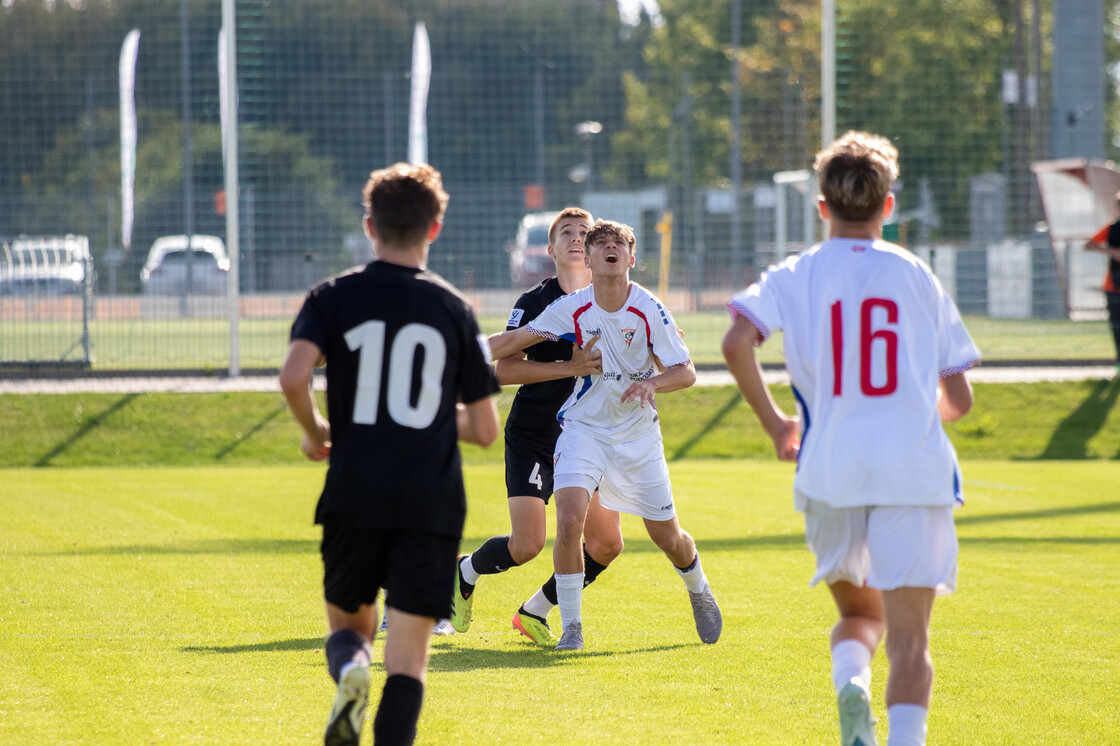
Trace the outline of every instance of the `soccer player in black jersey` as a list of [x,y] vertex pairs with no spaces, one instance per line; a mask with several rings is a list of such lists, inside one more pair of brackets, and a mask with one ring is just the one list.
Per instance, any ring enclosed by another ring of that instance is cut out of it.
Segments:
[[[310,291],[292,327],[290,348],[280,374],[280,384],[291,412],[303,430],[302,451],[309,459],[330,462],[314,518],[323,530],[324,593],[330,634],[326,641],[327,668],[339,687],[324,738],[326,744],[358,744],[370,685],[371,644],[378,625],[377,593],[383,586],[388,626],[384,655],[386,679],[373,727],[376,744],[413,743],[422,702],[430,638],[436,619],[450,615],[452,577],[465,519],[465,495],[457,440],[489,446],[498,436],[498,415],[492,395],[498,391],[486,343],[468,300],[446,281],[426,269],[428,247],[440,231],[447,198],[438,172],[429,165],[398,164],[372,173],[363,193],[365,229],[374,243],[375,261],[324,281]],[[320,414],[311,387],[313,368],[326,363],[328,420]]]
[[[553,492],[553,455],[561,428],[556,415],[573,389],[575,377],[601,373],[601,359],[592,339],[581,349],[567,341],[543,342],[529,349],[526,356],[508,357],[497,362],[496,371],[500,384],[520,384],[505,425],[506,482],[512,533],[491,537],[472,554],[461,558],[451,623],[459,633],[468,630],[471,620],[474,587],[481,575],[498,573],[530,561],[540,553],[546,542],[546,506]],[[584,238],[593,221],[591,214],[581,208],[569,207],[560,212],[549,227],[549,251],[557,272],[520,296],[510,315],[506,329],[516,329],[528,323],[556,299],[590,284],[591,276],[585,261]],[[597,495],[590,504],[584,529],[585,585],[591,583],[623,549],[619,513],[600,507]],[[539,644],[556,644],[546,618],[557,602],[555,580],[551,575],[548,581],[512,618],[514,628]]]

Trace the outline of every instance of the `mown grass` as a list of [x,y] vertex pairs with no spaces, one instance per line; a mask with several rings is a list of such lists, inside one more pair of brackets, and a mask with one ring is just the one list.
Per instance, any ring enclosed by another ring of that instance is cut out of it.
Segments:
[[[324,469],[298,456],[298,431],[277,394],[0,395],[0,495],[0,743],[306,743],[318,740],[334,692],[324,666],[318,533],[311,520]],[[828,676],[827,633],[835,615],[826,590],[806,587],[812,562],[791,500],[792,466],[773,461],[770,444],[732,387],[710,387],[667,394],[658,401],[682,524],[694,535],[725,615],[725,635],[715,647],[698,643],[680,582],[634,518],[622,517],[627,549],[584,597],[587,651],[575,657],[536,648],[512,633],[508,617],[551,572],[549,547],[531,565],[480,583],[470,632],[434,641],[419,744],[469,744],[506,742],[695,744],[835,742],[838,725]],[[938,602],[933,625],[935,680],[931,744],[1111,743],[1120,729],[1120,646],[1115,622],[1120,600],[1114,561],[1120,534],[1120,380],[978,386],[974,413],[949,429],[963,460],[967,503],[957,519],[962,548],[959,592]],[[470,505],[464,550],[508,529],[499,443],[489,449],[463,448]],[[874,664],[876,714],[883,723],[886,668],[880,654]],[[774,388],[783,406],[792,407],[788,387]],[[503,417],[513,391],[501,397]]]
[[[0,421],[10,425],[0,429],[0,468],[28,466],[166,466],[283,464],[299,461],[298,444],[299,434],[278,393],[140,394],[84,394],[0,395]],[[1056,383],[975,384],[976,406],[969,416],[948,428],[962,459],[1120,459],[1120,379]],[[659,397],[666,451],[671,461],[695,458],[771,458],[772,445],[733,386],[697,387]],[[463,448],[464,461],[475,464],[499,464],[503,460],[501,442],[486,450],[468,446]],[[794,411],[789,387],[776,386],[775,396],[787,411]],[[514,390],[507,386],[498,402],[503,420]]]
[[[333,694],[321,651],[324,631],[317,538],[310,514],[322,479],[322,466],[5,469],[0,537],[0,743],[306,744],[318,741]],[[419,743],[823,744],[836,742],[837,722],[828,674],[827,633],[834,616],[826,590],[805,587],[812,565],[789,494],[793,467],[767,460],[685,459],[671,465],[682,524],[694,535],[725,616],[724,637],[713,647],[698,643],[681,582],[635,521],[624,516],[625,551],[584,597],[587,650],[574,656],[535,647],[513,634],[508,617],[550,572],[549,550],[528,566],[482,581],[476,595],[474,624],[468,633],[434,641]],[[1012,462],[967,461],[968,505],[957,515],[962,548],[959,592],[938,602],[933,619],[934,689],[931,744],[1111,743],[1120,729],[1120,652],[1114,615],[1120,603],[1114,560],[1120,531],[1117,463],[1101,461]],[[501,469],[489,463],[466,468],[470,508],[464,548],[508,529]],[[885,665],[880,654],[874,664],[875,713],[884,724]]]

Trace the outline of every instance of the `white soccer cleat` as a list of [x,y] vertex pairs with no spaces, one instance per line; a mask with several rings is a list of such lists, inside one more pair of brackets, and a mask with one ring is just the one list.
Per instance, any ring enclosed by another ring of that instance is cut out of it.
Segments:
[[869,690],[856,678],[852,678],[840,691],[837,698],[840,717],[842,746],[877,746],[874,730],[875,720],[871,712]]
[[368,666],[349,663],[341,671],[336,695],[324,737],[325,746],[354,746],[358,745],[368,701],[370,682],[370,672]]
[[434,627],[433,632],[434,635],[443,636],[454,635],[456,632],[450,620],[451,619],[443,618],[438,620]]

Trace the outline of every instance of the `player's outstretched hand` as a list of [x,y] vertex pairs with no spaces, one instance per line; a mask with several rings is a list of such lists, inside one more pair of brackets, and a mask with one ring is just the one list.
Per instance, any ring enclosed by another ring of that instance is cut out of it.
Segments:
[[640,406],[644,409],[647,403],[653,408],[655,405],[655,385],[647,380],[633,383],[621,397],[621,401],[625,403],[633,401],[636,399],[640,401]]
[[602,373],[602,352],[594,348],[601,336],[597,334],[589,339],[582,347],[573,347],[572,362],[575,368],[575,376],[583,376]]
[[797,461],[800,446],[799,423],[797,418],[783,417],[781,424],[777,430],[771,434],[778,459],[782,461]]

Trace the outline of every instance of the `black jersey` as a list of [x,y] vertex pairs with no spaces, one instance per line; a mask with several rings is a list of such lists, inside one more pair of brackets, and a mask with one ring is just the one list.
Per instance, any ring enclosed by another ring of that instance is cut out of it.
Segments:
[[[572,392],[575,377],[521,385],[512,403],[506,424],[506,440],[516,445],[523,442],[545,446],[546,450],[551,451],[561,430],[556,414]],[[565,295],[556,276],[542,281],[519,297],[507,321],[507,330],[514,330],[531,322],[552,302]],[[572,356],[572,342],[563,339],[556,341],[543,341],[526,349],[527,359],[537,362],[553,362],[570,360]]]
[[[1107,272],[1110,278],[1110,284],[1114,292],[1120,292],[1120,262],[1109,256]],[[1114,248],[1120,248],[1120,220],[1110,225],[1107,236],[1107,246]]]
[[325,485],[316,510],[317,524],[328,514],[353,516],[366,528],[413,529],[460,537],[466,510],[455,410],[456,400],[469,404],[495,393],[499,388],[488,359],[488,348],[470,304],[452,285],[429,271],[376,261],[323,282],[310,291],[292,327],[291,338],[312,341],[326,356],[327,398],[332,445]]

